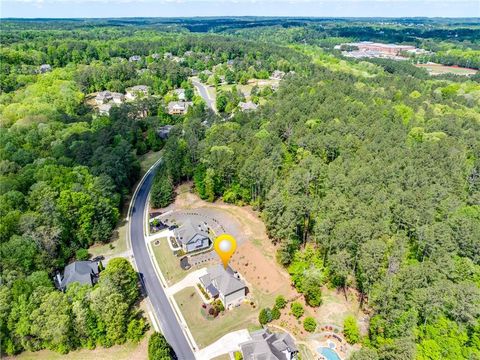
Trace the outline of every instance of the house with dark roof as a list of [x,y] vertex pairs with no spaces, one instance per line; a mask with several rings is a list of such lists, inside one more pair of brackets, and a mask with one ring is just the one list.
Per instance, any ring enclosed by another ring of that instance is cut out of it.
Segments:
[[50,64],[42,64],[39,69],[40,74],[41,73],[45,73],[48,72],[52,70],[52,68]]
[[222,265],[218,264],[207,269],[207,274],[206,274],[199,278],[201,284],[207,293],[213,298],[219,298],[222,302],[225,308],[231,308],[241,303],[245,298],[247,294],[247,286],[240,278],[239,274],[228,267],[225,269]]
[[59,290],[65,291],[71,283],[77,282],[81,284],[93,285],[97,283],[99,276],[99,263],[95,261],[76,261],[66,266],[62,276],[59,272],[54,280],[56,285]]
[[252,340],[240,344],[240,346],[244,360],[293,360],[297,359],[298,350],[291,336],[286,333],[272,333],[265,329],[263,329],[258,331],[251,333]]
[[182,250],[186,253],[206,249],[210,247],[212,242],[210,240],[208,228],[205,223],[200,223],[195,225],[190,222],[191,221],[187,221],[174,230],[174,235],[177,243],[181,246]]

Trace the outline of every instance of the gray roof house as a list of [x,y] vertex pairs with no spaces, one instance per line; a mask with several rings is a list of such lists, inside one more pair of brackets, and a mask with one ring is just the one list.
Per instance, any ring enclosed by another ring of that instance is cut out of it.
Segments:
[[157,131],[157,135],[162,139],[167,139],[171,130],[172,130],[173,126],[171,125],[167,125],[160,127]]
[[41,73],[45,73],[48,72],[52,70],[52,68],[50,64],[42,64],[39,69],[40,74]]
[[106,115],[108,116],[110,111],[112,107],[112,105],[107,103],[108,104],[103,104],[99,105],[98,110],[99,114],[102,115]]
[[141,56],[137,55],[132,55],[134,56],[130,56],[129,59],[130,62],[136,62],[141,60]]
[[64,270],[63,276],[57,274],[55,281],[56,285],[60,290],[65,291],[71,283],[77,282],[83,285],[86,284],[90,285],[94,285],[98,281],[99,273],[99,269],[98,262],[94,261],[76,261],[66,266]]
[[117,104],[122,104],[125,98],[124,94],[115,92],[113,92],[112,94],[111,92],[113,102]]
[[168,103],[168,113],[172,115],[182,115],[186,113],[187,113],[188,109],[189,106],[193,104],[192,102],[178,101],[173,101]]
[[102,92],[98,92],[95,98],[95,102],[98,104],[102,104],[106,103],[111,100],[112,100],[112,93],[111,93],[108,91],[100,91]]
[[258,107],[259,106],[251,101],[247,101],[249,102],[239,102],[238,106],[241,111],[252,111],[257,109]]
[[298,350],[291,336],[285,333],[272,333],[265,329],[263,329],[258,331],[251,333],[252,340],[240,344],[240,346],[244,360],[293,360],[297,359]]
[[222,302],[226,308],[230,308],[241,303],[247,294],[247,287],[244,282],[240,279],[239,275],[229,267],[225,269],[222,265],[218,264],[207,269],[207,274],[199,278],[201,284],[209,295],[214,298],[218,297]]
[[182,248],[185,253],[206,249],[210,247],[211,243],[207,226],[205,224],[201,223],[195,226],[189,221],[187,221],[173,231],[177,242]]
[[285,77],[285,72],[279,70],[275,70],[272,74],[271,79],[279,80],[283,79],[284,75]]
[[142,95],[144,96],[148,95],[149,87],[145,85],[137,85],[126,89],[126,98],[133,100],[137,98],[138,95]]

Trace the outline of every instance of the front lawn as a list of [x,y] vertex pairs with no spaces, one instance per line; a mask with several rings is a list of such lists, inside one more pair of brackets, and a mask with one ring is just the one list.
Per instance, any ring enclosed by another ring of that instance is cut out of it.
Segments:
[[199,347],[202,348],[209,345],[224,335],[230,332],[242,329],[247,329],[252,330],[260,328],[257,318],[258,308],[253,309],[249,304],[244,304],[232,310],[228,310],[214,319],[206,319],[202,313],[202,300],[193,287],[189,287],[182,290],[175,295],[175,299],[180,308],[185,319]]
[[[168,244],[168,240],[166,237],[155,240],[151,243],[155,259],[163,275],[167,281],[169,287],[170,286],[183,279],[187,275],[188,271],[184,270],[180,266],[180,258],[174,255]],[[158,245],[155,244],[159,241]]]

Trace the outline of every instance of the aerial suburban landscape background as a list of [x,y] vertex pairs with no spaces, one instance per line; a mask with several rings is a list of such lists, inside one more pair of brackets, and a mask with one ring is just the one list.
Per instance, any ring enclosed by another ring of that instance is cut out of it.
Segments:
[[[140,359],[329,360],[480,359],[480,18],[375,18],[249,17],[54,19],[2,19],[0,57],[0,348],[2,359]],[[226,267],[213,247],[216,238],[224,233],[236,239],[237,248]]]

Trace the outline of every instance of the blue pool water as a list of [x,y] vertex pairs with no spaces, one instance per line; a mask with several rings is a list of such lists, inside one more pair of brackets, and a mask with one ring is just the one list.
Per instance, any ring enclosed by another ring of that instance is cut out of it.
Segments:
[[341,360],[341,359],[337,353],[335,351],[328,347],[319,347],[317,350],[320,354],[324,356],[327,360]]

